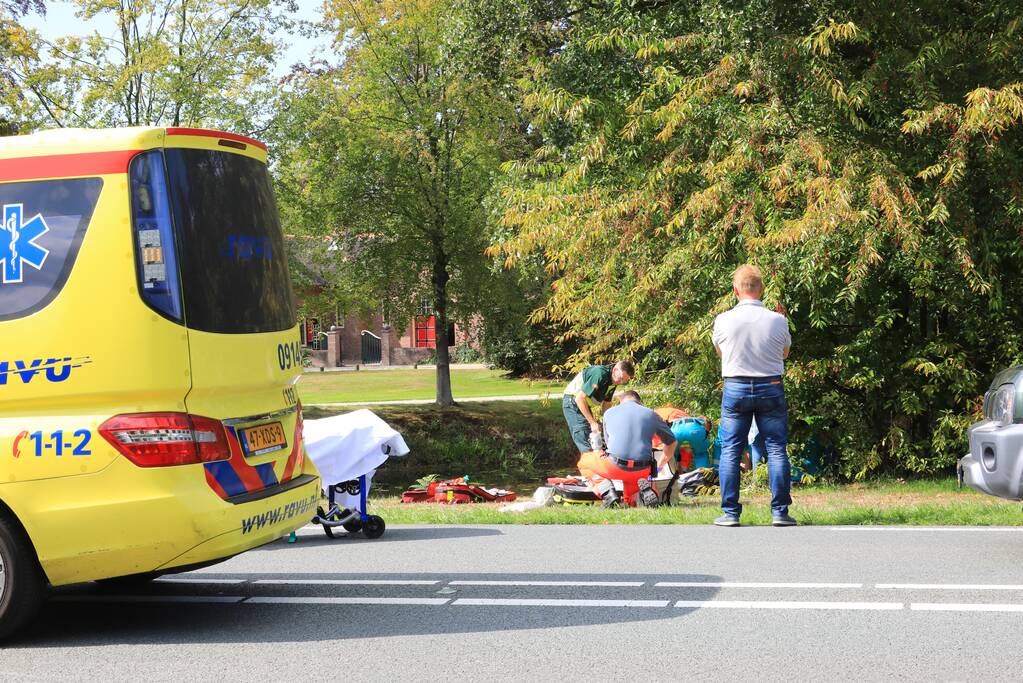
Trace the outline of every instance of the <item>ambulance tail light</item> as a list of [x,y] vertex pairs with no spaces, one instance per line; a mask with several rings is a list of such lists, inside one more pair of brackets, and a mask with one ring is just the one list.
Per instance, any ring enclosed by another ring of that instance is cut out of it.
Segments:
[[218,420],[184,413],[166,412],[117,415],[104,422],[98,431],[116,450],[139,467],[162,467],[204,463],[230,459],[230,449],[223,424]]

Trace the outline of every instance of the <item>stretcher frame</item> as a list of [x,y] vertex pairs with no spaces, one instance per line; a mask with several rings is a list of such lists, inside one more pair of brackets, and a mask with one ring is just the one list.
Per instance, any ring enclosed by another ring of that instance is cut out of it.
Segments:
[[[334,529],[341,527],[351,534],[361,532],[368,538],[373,539],[378,538],[384,534],[386,526],[382,517],[368,514],[368,473],[363,473],[356,479],[327,485],[328,509],[324,512],[322,507],[317,507],[317,515],[311,520],[315,524],[320,524],[328,537],[334,538]],[[359,496],[358,509],[341,508],[336,501],[337,493],[342,492]],[[357,491],[351,490],[357,487]]]

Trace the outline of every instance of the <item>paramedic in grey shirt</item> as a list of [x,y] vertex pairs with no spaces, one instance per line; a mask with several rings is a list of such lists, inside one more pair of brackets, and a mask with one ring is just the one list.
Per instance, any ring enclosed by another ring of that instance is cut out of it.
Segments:
[[664,444],[663,455],[657,465],[659,469],[675,451],[676,439],[668,425],[656,412],[642,405],[637,391],[626,391],[621,396],[621,403],[607,410],[603,418],[607,452],[620,466],[623,462],[634,461],[637,465],[646,462],[654,464],[652,441],[654,435],[658,436]]
[[721,452],[719,471],[723,515],[713,522],[720,526],[739,526],[742,506],[739,502],[740,461],[754,417],[765,442],[771,491],[772,525],[777,526],[793,526],[797,522],[787,513],[790,505],[790,466],[787,454],[787,406],[783,388],[784,360],[789,354],[791,343],[788,323],[784,315],[766,309],[760,299],[763,292],[761,271],[753,265],[742,265],[733,274],[733,291],[739,302],[734,308],[716,317],[712,336],[715,349],[722,360],[723,391],[720,426]]

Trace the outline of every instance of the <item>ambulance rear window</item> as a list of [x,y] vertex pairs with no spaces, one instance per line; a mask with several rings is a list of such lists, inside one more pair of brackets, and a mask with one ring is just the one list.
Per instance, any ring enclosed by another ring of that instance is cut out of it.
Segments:
[[265,164],[255,159],[234,153],[209,150],[171,148],[164,150],[172,213],[177,234],[178,255],[186,325],[191,329],[219,333],[254,333],[286,330],[296,325],[296,316],[281,228],[269,174]]
[[44,308],[59,294],[68,278],[95,208],[103,183],[99,178],[73,179],[7,183],[0,184],[0,321],[24,317]]

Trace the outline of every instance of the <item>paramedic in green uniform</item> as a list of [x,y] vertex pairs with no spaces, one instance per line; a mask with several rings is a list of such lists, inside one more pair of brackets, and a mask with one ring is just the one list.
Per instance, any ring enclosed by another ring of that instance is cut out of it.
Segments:
[[629,361],[621,361],[613,365],[592,365],[578,373],[566,387],[563,397],[563,410],[572,438],[581,454],[592,450],[589,439],[590,432],[600,432],[600,423],[595,419],[589,403],[590,399],[601,404],[603,410],[610,406],[614,387],[628,382],[634,375],[634,367]]

